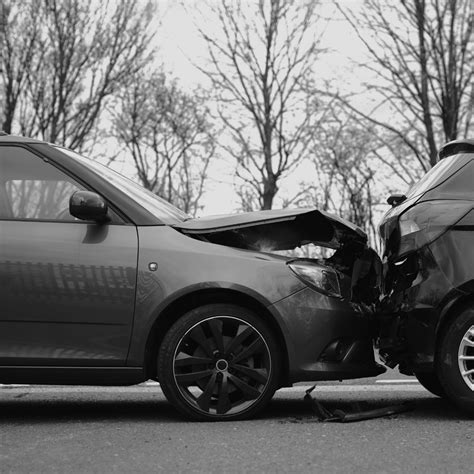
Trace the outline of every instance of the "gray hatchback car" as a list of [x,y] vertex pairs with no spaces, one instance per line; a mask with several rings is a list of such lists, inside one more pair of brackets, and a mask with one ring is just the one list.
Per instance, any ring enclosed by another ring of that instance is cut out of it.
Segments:
[[[0,142],[0,383],[118,385],[138,384],[148,379],[158,380],[168,400],[184,415],[199,420],[242,419],[256,414],[280,387],[304,380],[337,380],[378,375],[385,370],[374,361],[372,311],[380,288],[381,264],[375,252],[368,248],[365,232],[345,220],[315,209],[277,210],[193,219],[148,191],[120,175],[69,150],[32,139],[3,135]],[[315,259],[296,258],[283,254],[308,243],[333,250],[331,257]]]

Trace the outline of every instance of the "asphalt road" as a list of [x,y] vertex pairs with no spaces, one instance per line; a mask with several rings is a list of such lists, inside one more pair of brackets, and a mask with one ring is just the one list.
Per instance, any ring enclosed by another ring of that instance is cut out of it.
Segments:
[[258,419],[231,423],[191,423],[181,419],[166,401],[157,385],[148,385],[124,388],[68,387],[0,387],[0,472],[218,472],[471,472],[474,465],[474,423],[444,401],[429,394],[419,385],[409,380],[392,382],[385,377],[385,382],[371,380],[361,384],[320,384],[313,393],[326,407],[351,410],[353,401],[363,402],[372,408],[407,401],[415,403],[412,411],[394,416],[347,424],[326,422],[319,422],[303,399],[305,387],[301,385],[279,391],[270,405]]

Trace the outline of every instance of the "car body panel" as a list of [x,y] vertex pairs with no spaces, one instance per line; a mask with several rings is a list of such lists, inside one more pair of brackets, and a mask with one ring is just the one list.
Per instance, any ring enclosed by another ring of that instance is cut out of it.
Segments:
[[356,240],[364,243],[368,240],[366,235],[360,228],[345,220],[326,212],[313,208],[305,208],[303,209],[287,209],[263,211],[216,216],[189,220],[173,226],[186,234],[200,235],[213,242],[226,244],[234,247],[265,251],[294,249],[309,242],[331,248],[338,248],[349,240]]
[[101,226],[79,222],[0,221],[0,267],[1,271],[0,298],[2,302],[0,321],[0,364],[13,365],[116,365],[125,364],[134,315],[138,242],[136,227],[115,225]]
[[[387,212],[381,222],[380,231],[385,244],[384,261],[384,297],[381,304],[379,350],[383,360],[391,367],[399,365],[402,372],[408,374],[435,371],[436,344],[442,334],[444,322],[448,320],[454,307],[474,297],[474,247],[471,242],[474,229],[474,155],[468,152],[474,145],[463,141],[447,145],[440,155],[445,157],[439,166],[443,173],[435,169],[409,192],[407,200]],[[398,251],[400,217],[408,214],[417,220],[423,230],[435,229],[426,243],[403,255]],[[416,189],[424,191],[419,194]]]
[[348,301],[338,300],[314,291],[307,288],[274,304],[271,307],[280,314],[285,330],[285,334],[289,341],[297,341],[297,345],[289,344],[290,374],[290,382],[304,380],[339,380],[343,379],[376,376],[386,370],[375,363],[373,347],[373,327],[366,311],[353,305]]
[[0,377],[1,383],[6,384],[79,385],[110,386],[122,386],[138,384],[144,382],[147,378],[145,371],[143,367],[103,366],[43,366],[15,365],[11,366],[5,365],[0,367]]
[[[136,311],[136,316],[130,352],[128,360],[130,365],[140,364],[143,360],[147,337],[154,323],[168,306],[181,297],[205,290],[213,289],[232,290],[250,296],[265,307],[305,287],[305,285],[283,263],[289,259],[224,246],[200,241],[182,234],[170,226],[149,227],[138,227],[140,246],[138,269],[138,281]],[[150,271],[149,263],[157,263],[157,271]]]
[[[328,367],[322,364],[310,368],[312,357],[314,363],[329,343],[333,341],[338,332],[348,341],[348,350],[353,338],[363,341],[365,361],[360,357],[352,367],[348,363],[338,371],[334,361],[331,371],[333,379],[353,377],[365,377],[383,372],[374,362],[372,345],[373,327],[366,307],[329,297],[310,289],[290,272],[283,263],[291,259],[280,256],[234,248],[193,239],[167,226],[159,227],[138,227],[140,246],[136,315],[136,319],[128,361],[131,366],[138,364],[143,360],[147,345],[147,337],[155,323],[166,308],[181,297],[207,290],[230,290],[253,298],[270,311],[282,330],[290,360],[289,367],[300,367],[290,374],[292,381],[304,374],[306,380],[316,377],[323,380],[328,374]],[[307,347],[309,358],[296,356]],[[194,262],[187,273],[181,271],[190,261]],[[158,263],[157,271],[150,271],[149,263]],[[324,327],[324,331],[318,334],[317,327]],[[354,355],[357,348],[351,348]]]
[[455,304],[474,294],[474,273],[472,267],[474,252],[471,235],[463,228],[455,227],[428,246],[409,256],[404,264],[397,267],[391,267],[386,279],[390,293],[383,305],[386,319],[379,344],[383,359],[391,365],[402,364],[401,369],[408,373],[415,371],[422,372],[431,372],[434,367],[436,341],[444,319]]

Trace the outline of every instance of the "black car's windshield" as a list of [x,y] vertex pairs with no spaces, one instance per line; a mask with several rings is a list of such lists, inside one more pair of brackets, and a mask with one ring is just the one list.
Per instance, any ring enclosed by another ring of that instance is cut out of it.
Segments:
[[141,206],[154,215],[161,221],[166,224],[175,224],[183,221],[189,218],[187,214],[172,205],[166,201],[140,185],[120,174],[93,160],[86,158],[71,150],[61,147],[56,147],[88,168],[104,177],[113,185],[136,201]]

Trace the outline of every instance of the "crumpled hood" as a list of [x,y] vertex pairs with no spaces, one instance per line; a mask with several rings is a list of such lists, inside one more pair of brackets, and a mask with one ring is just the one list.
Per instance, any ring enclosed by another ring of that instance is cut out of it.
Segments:
[[363,230],[346,220],[315,208],[272,210],[214,216],[192,219],[172,226],[185,234],[219,244],[240,248],[259,251],[288,250],[310,243],[336,249],[347,241],[367,242],[367,236]]

